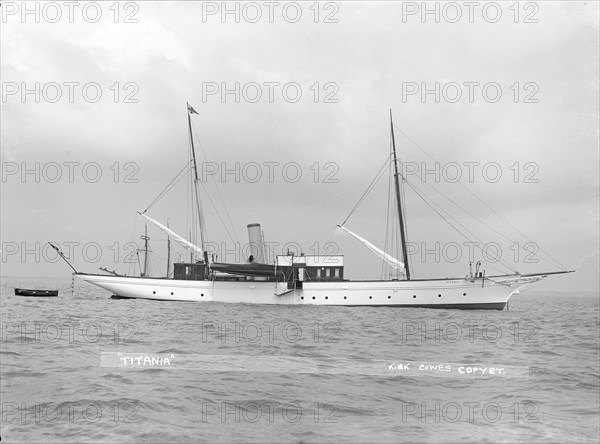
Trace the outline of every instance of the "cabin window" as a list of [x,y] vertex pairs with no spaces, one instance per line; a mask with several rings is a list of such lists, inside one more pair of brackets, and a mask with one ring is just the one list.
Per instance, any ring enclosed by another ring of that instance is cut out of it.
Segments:
[[328,267],[326,270],[326,277],[329,278],[330,276],[330,271],[331,271]]
[[317,277],[320,278],[321,276],[321,269],[317,269]]
[[340,277],[340,270],[341,269],[337,268],[335,270],[335,277],[338,278]]

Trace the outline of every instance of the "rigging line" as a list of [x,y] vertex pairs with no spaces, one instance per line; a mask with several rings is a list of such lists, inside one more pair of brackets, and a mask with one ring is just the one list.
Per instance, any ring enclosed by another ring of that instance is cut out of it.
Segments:
[[563,276],[559,275],[554,275],[556,276],[552,276],[546,280],[547,279],[542,279],[536,284],[523,290],[524,291],[529,291],[543,284],[552,282],[553,281]]
[[190,167],[187,163],[177,174],[171,181],[159,194],[155,199],[151,202],[143,213],[146,212],[169,192],[185,175],[189,171]]
[[[454,227],[449,221],[450,219],[463,228],[465,232],[469,233],[472,237],[479,241],[476,235],[471,232],[465,226],[450,215],[444,210],[428,196],[426,195],[411,184],[407,182],[407,183],[424,202],[438,214],[441,218]],[[473,241],[461,231],[459,229],[459,233],[468,240],[471,242]]]
[[388,161],[387,159],[384,164],[373,180],[369,185],[367,189],[358,201],[345,219],[341,225],[343,226],[347,221],[360,205],[366,197],[372,190],[377,183],[381,178],[383,174],[385,166]]
[[[442,196],[471,217],[497,234],[507,240],[519,246],[519,248],[528,253],[531,253],[524,246],[505,235],[476,216],[464,208],[456,202],[447,196],[437,188],[427,182],[423,182],[428,186]],[[539,258],[543,261],[556,266],[556,264],[543,258]]]
[[[128,259],[129,254],[125,254],[122,261],[116,263],[115,270],[120,269],[121,265],[129,264],[129,266],[125,268],[125,274],[131,274],[131,269],[133,261],[129,260]],[[137,248],[137,242],[133,239],[136,231],[136,226],[138,218],[137,211],[134,217],[134,222],[131,233],[129,239],[129,243],[135,244]],[[128,243],[124,246],[127,248]]]
[[[389,239],[389,234],[390,216],[391,212],[390,207],[390,188],[389,171],[388,173],[388,184],[387,203],[386,224],[385,237],[384,246],[384,250],[388,248],[389,244],[391,250],[391,243]],[[386,266],[385,261],[381,260],[381,276],[383,277],[386,270],[387,270]]]
[[511,242],[516,243],[516,242],[500,232],[495,229],[474,215],[457,203],[436,188],[432,185],[426,182],[423,182],[443,197],[470,216],[496,233],[507,240]]
[[[193,212],[193,202],[192,197],[191,181],[186,181],[186,226],[185,237],[190,233],[190,242],[193,242],[193,239],[191,237],[191,227],[193,224],[193,213],[191,214],[189,213]],[[191,163],[191,159],[188,161]],[[191,178],[191,173],[190,176]]]
[[[395,189],[395,184],[393,164],[393,158],[394,150],[393,140],[390,133],[389,146],[390,158],[388,169],[388,185],[389,183],[388,192],[388,221],[391,222],[391,230],[390,249],[394,257],[400,257],[400,249],[398,243],[401,242],[399,235],[400,226],[398,218],[398,209],[396,209],[396,204],[397,200],[394,198],[396,190]],[[393,276],[394,278],[398,278],[398,271],[391,268],[393,267],[388,266],[388,276]],[[391,214],[391,220],[389,215],[389,214]],[[406,263],[405,267],[409,265]],[[406,274],[404,271],[404,277]]]
[[134,217],[134,222],[129,240],[132,243],[137,243],[134,241],[134,237],[136,230],[137,226],[136,225],[138,220],[138,216],[137,211]]
[[[208,237],[207,229],[204,218],[204,210],[202,206],[202,203],[198,194],[198,190],[195,178],[197,178],[197,165],[193,141],[193,135],[190,133],[188,144],[190,160],[194,168],[194,175],[190,174],[189,189],[189,203],[191,214],[190,241],[198,238],[198,231],[200,232],[200,236],[203,249],[204,247],[204,243],[207,241]],[[188,113],[188,122],[191,127],[191,120]],[[195,207],[197,211],[193,211]]]
[[[406,207],[405,209],[406,201],[405,188],[403,185],[405,181],[404,177],[400,173],[400,177],[404,180],[400,181],[401,193],[401,198],[402,211],[406,216]],[[404,225],[406,240],[406,244],[408,245],[409,234],[408,229],[408,218],[405,218],[406,222]],[[407,251],[407,255],[410,267],[414,272],[414,270],[412,259],[412,255],[409,255]],[[400,159],[399,160],[401,168],[403,165]],[[403,171],[402,169],[399,171]]]
[[[391,193],[392,187],[391,164],[390,162],[388,169],[388,195],[386,225],[385,238],[385,244],[386,248],[389,244],[393,256],[393,240],[390,239],[390,225],[391,203]],[[387,269],[386,263],[382,258],[381,274],[382,278],[384,276]]]
[[[399,217],[397,206],[397,201],[395,197],[395,186],[394,171],[392,166],[392,162],[390,162],[389,174],[390,182],[389,194],[391,217],[391,243],[390,247],[394,257],[401,257],[401,239]],[[398,272],[390,267],[389,270],[390,274],[395,274],[394,278],[398,278]],[[405,271],[409,264],[405,264],[405,268],[402,272],[405,278],[406,274]]]
[[[399,257],[402,253],[401,242],[402,244],[402,235],[400,232],[401,229],[399,217],[399,212],[397,208],[397,200],[392,197],[395,195],[394,182],[394,171],[392,168],[393,162],[391,160],[389,170],[389,181],[390,187],[389,192],[390,206],[396,211],[392,210],[392,227],[391,234],[392,232],[391,247],[395,257]],[[412,268],[411,258],[408,258],[408,264],[406,264],[404,270],[394,269],[390,268],[390,274],[395,271],[394,278],[399,278],[399,273],[406,279],[406,267],[410,266]],[[400,181],[400,185],[399,189],[401,194],[400,202],[404,203],[404,190]],[[407,225],[405,225],[406,236],[408,237]],[[391,140],[389,145],[392,145]]]
[[[199,181],[201,186],[204,191],[206,195],[206,196],[213,207],[226,232],[231,240],[235,243],[236,242],[234,238],[231,234],[228,228],[226,223],[223,220],[212,199],[204,186],[201,181]],[[239,245],[239,239],[237,242],[238,242]],[[237,235],[236,238],[237,240]]]
[[[142,213],[145,213],[155,204],[174,186],[182,179],[189,170],[190,166],[188,162],[176,175],[171,181],[158,195],[148,206]],[[188,169],[186,172],[186,168]]]
[[350,212],[341,225],[343,226],[359,206],[380,179],[381,178],[386,166],[389,161],[390,156],[389,154],[381,168],[367,188],[366,190]]
[[208,238],[208,234],[205,219],[204,210],[200,201],[200,199],[197,185],[197,181],[194,181],[193,186],[195,191],[194,196],[195,194],[195,199],[196,205],[199,210],[198,219],[198,224],[194,225],[195,227],[198,226],[200,227],[200,233],[203,244],[207,242]]
[[[439,212],[441,211],[445,213],[448,218],[452,219],[455,223],[459,225],[468,233],[481,244],[484,244],[481,239],[480,239],[463,225],[444,210],[430,198],[422,192],[420,191],[403,177],[406,182],[425,203],[433,209],[436,213],[462,236],[466,238],[469,242],[474,243],[471,239],[456,227],[445,217]],[[513,268],[506,262],[503,259],[499,258],[499,262],[500,262],[510,270]],[[435,205],[438,209],[434,208],[425,198],[427,198],[431,203]],[[475,245],[483,252],[483,248],[478,244]]]
[[[393,231],[394,241],[394,246],[396,253],[396,257],[401,257],[402,253],[402,243],[400,231],[400,227],[399,216],[397,212],[394,212],[393,216],[393,220],[394,224],[398,229]],[[408,256],[408,252],[407,251],[408,262],[410,269],[414,271],[412,261],[412,257]],[[406,268],[400,271],[404,278],[406,277]],[[407,225],[404,225],[406,235],[406,239],[408,239]]]
[[463,266],[461,269],[454,273],[449,276],[455,277],[459,277],[457,276],[462,275],[463,271],[466,271],[468,268],[468,264],[467,266]]
[[482,262],[486,264],[486,267],[488,267],[496,271],[502,273],[506,271],[499,268],[494,266],[491,262],[483,260]]
[[[220,200],[232,230],[237,243],[240,243],[236,230],[222,196],[219,188],[216,181],[212,174],[211,176]],[[200,150],[205,162],[208,163],[208,160],[204,148],[193,124],[192,125],[192,129],[198,141],[198,145],[200,146]]]
[[[485,259],[484,254],[484,249],[481,245],[486,245],[482,240],[449,214],[447,212],[448,217],[450,218],[465,229],[470,235],[474,237],[478,242],[474,244],[482,253],[482,262],[486,263],[488,267],[495,269],[499,271],[505,272],[507,270],[501,270],[493,266],[492,263],[498,262],[504,266],[510,272],[514,271],[514,267],[508,262],[502,259],[500,255],[495,262]],[[473,244],[475,242],[469,241]]]
[[[535,244],[535,243],[497,212],[488,204],[480,198],[460,181],[456,182],[461,186],[502,220],[504,222],[522,236],[527,241]],[[422,148],[409,136],[401,129],[394,124],[397,129],[422,152],[432,160],[439,163],[439,162],[430,155]],[[553,262],[554,260],[554,265],[559,265],[562,269],[566,270],[567,268],[547,252],[538,246],[539,250],[546,254]]]

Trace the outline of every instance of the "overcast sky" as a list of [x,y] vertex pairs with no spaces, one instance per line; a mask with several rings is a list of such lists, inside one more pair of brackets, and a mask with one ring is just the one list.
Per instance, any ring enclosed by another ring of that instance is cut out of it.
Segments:
[[[30,3],[26,12],[21,2],[2,2],[1,43],[2,276],[69,276],[70,269],[43,246],[50,239],[70,251],[79,271],[94,272],[101,266],[133,273],[134,267],[119,264],[131,250],[127,242],[138,242],[144,225],[136,211],[143,211],[186,163],[188,152],[186,101],[199,113],[192,116],[200,162],[204,152],[210,164],[200,165],[201,176],[215,204],[220,200],[212,179],[216,179],[240,242],[247,242],[246,224],[258,221],[278,254],[286,242],[297,242],[307,255],[333,241],[345,257],[346,277],[377,278],[382,272],[378,260],[353,240],[333,229],[347,216],[388,156],[390,143],[389,108],[393,109],[399,156],[411,170],[407,180],[425,192],[486,243],[496,242],[502,246],[502,258],[522,273],[561,269],[547,262],[531,263],[511,242],[528,243],[534,259],[544,257],[538,246],[576,273],[537,287],[546,290],[598,290],[599,82],[598,2],[482,2],[473,8],[463,3],[428,3],[429,14],[420,2],[229,3],[225,12],[222,2],[181,2],[77,3],[70,8],[62,3]],[[419,251],[411,256],[414,277],[449,277],[468,265],[469,247],[409,187],[405,185],[409,240]],[[345,225],[380,246],[385,243],[388,181],[386,175]],[[186,185],[181,183],[147,213],[186,236]],[[234,249],[207,197],[203,195],[209,240]],[[155,273],[165,273],[165,235],[150,227]],[[460,185],[451,182],[458,170],[462,183],[527,237],[521,236]],[[432,190],[431,185],[495,229],[488,229]],[[420,255],[423,248],[435,251],[439,242],[439,257]],[[423,167],[435,172],[437,160],[440,172],[421,176]]]

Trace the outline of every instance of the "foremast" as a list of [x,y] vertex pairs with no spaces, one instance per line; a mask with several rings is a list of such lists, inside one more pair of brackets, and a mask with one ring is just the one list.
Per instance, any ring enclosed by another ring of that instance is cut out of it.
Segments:
[[191,114],[198,114],[195,109],[186,102],[189,134],[191,146],[192,167],[194,172],[193,183],[194,193],[198,219],[200,230],[200,243],[203,253],[203,258],[205,262],[208,262],[208,257],[205,246],[206,242],[206,234],[205,225],[199,193],[198,187],[199,179],[197,168],[197,163],[196,159],[194,141],[191,122]]
[[390,111],[390,117],[391,133],[393,157],[395,190],[398,211],[401,239],[401,244],[406,275],[406,280],[410,280],[410,271],[408,257],[406,237],[404,223],[403,209],[401,199],[399,180],[398,164],[396,152],[394,132],[394,128],[391,108]]

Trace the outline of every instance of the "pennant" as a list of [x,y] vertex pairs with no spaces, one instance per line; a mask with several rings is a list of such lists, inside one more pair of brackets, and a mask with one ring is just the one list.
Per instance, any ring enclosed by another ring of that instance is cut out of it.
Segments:
[[199,114],[193,107],[188,104],[188,112],[191,114]]

